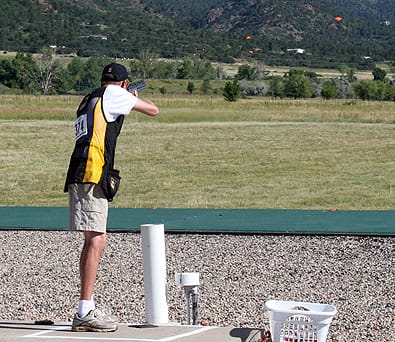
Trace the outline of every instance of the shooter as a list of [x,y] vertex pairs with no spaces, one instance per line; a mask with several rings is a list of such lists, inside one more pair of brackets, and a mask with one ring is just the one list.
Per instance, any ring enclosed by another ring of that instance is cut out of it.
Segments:
[[150,116],[155,116],[160,113],[158,107],[152,102],[138,97],[138,91],[145,87],[145,81],[131,87],[126,68],[122,65],[117,63],[111,63],[102,70],[101,87],[84,97],[77,110],[77,118],[74,125],[75,145],[70,161],[66,179],[64,191],[69,193],[69,213],[70,229],[74,231],[82,231],[84,235],[84,243],[80,258],[80,301],[72,323],[72,331],[89,331],[108,332],[117,330],[117,324],[116,320],[97,309],[93,297],[95,283],[100,259],[106,245],[106,231],[108,212],[108,202],[112,201],[119,187],[120,181],[119,171],[114,168],[114,158],[117,139],[120,133],[125,116],[134,110]]

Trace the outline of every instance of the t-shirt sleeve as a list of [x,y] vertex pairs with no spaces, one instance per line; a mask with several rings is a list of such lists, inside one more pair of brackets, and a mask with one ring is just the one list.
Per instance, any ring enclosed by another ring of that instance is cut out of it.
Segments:
[[127,115],[130,113],[137,101],[137,97],[136,97],[125,89],[121,87],[114,85],[109,85],[106,89],[103,96],[103,110],[106,117],[107,121],[112,122],[116,120],[119,115]]

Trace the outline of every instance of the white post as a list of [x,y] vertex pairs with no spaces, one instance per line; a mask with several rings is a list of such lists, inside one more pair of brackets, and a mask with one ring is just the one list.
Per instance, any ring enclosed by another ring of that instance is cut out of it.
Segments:
[[199,273],[195,272],[189,272],[187,273],[176,273],[175,276],[176,285],[181,286],[184,288],[186,299],[187,324],[190,325],[191,321],[191,298],[192,300],[192,317],[193,325],[198,325],[198,302],[197,304],[198,296],[198,287],[200,283],[199,278]]
[[145,306],[146,318],[147,324],[164,324],[168,323],[168,312],[166,288],[166,262],[165,249],[164,224],[147,224],[145,225],[141,225],[141,238],[143,257]]

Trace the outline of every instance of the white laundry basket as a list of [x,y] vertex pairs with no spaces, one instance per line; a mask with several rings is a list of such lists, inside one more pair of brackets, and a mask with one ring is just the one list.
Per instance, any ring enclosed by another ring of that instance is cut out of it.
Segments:
[[326,341],[330,325],[334,315],[338,312],[334,306],[328,304],[310,303],[306,302],[286,301],[270,300],[265,303],[266,313],[269,319],[270,329],[273,342],[324,342]]

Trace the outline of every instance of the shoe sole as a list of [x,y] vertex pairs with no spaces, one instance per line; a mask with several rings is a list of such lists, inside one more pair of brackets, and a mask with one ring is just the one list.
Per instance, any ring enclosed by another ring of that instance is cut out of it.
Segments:
[[77,327],[72,327],[71,331],[76,332],[113,332],[117,330],[117,327],[113,328],[97,328],[89,326],[75,326]]

